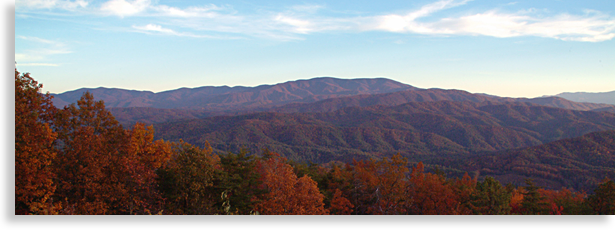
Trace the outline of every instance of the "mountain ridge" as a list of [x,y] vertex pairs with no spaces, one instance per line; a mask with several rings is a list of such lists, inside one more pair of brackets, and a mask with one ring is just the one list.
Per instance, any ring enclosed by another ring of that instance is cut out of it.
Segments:
[[155,93],[150,91],[118,90],[100,87],[93,89],[84,88],[54,95],[54,104],[61,107],[74,102],[86,91],[90,91],[96,100],[104,100],[107,107],[143,107],[166,108],[201,109],[219,111],[241,110],[247,108],[266,107],[291,102],[311,102],[329,98],[352,95],[382,93],[415,89],[415,87],[392,80],[383,78],[342,79],[326,77],[292,81],[271,85],[261,85],[253,87],[237,86],[233,87],[225,86],[205,86],[193,88],[183,88]]
[[[324,112],[342,108],[355,106],[386,105],[398,105],[410,102],[435,101],[468,101],[481,102],[485,101],[498,102],[521,102],[560,108],[589,111],[598,111],[615,112],[615,105],[572,102],[558,97],[524,98],[510,98],[481,94],[473,94],[466,91],[453,89],[422,89],[392,80],[384,78],[374,78],[342,79],[330,77],[318,77],[320,78],[305,79],[270,85],[265,84],[253,87],[239,86],[204,86],[193,88],[182,88],[155,93],[150,91],[129,90],[102,87],[94,88],[84,88],[54,95],[54,105],[61,107],[77,101],[85,91],[90,91],[96,100],[102,100],[123,125],[131,125],[138,121],[149,124],[169,121],[176,119],[182,120],[206,117],[225,114],[234,115],[256,112],[270,111],[277,112]],[[161,117],[147,115],[148,111]]]
[[580,102],[601,103],[615,105],[615,91],[608,92],[569,92],[561,93],[554,96],[564,98],[571,101]]

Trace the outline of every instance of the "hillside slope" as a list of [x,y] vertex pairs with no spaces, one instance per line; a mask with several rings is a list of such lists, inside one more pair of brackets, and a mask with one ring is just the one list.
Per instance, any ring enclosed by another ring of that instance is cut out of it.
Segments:
[[615,130],[595,132],[578,137],[560,140],[541,145],[519,149],[505,151],[476,156],[461,160],[449,160],[443,159],[433,160],[432,163],[443,165],[465,171],[478,171],[481,176],[492,176],[504,183],[524,184],[524,178],[534,178],[536,182],[542,186],[558,189],[562,187],[567,187],[579,190],[590,188],[606,177],[615,178]]
[[577,137],[590,132],[615,129],[615,114],[604,112],[576,111],[516,103],[466,102],[438,101],[440,102],[415,102],[394,106],[347,107],[332,112],[318,113],[258,113],[234,116],[220,116],[177,122],[155,124],[156,137],[172,141],[182,139],[189,143],[202,145],[207,141],[218,151],[236,151],[244,147],[256,153],[265,147],[285,155],[291,159],[303,161],[326,162],[333,160],[349,161],[353,158],[361,159],[393,154],[399,152],[408,157],[423,155],[466,155],[489,151],[498,151],[515,148],[533,146],[565,138]]

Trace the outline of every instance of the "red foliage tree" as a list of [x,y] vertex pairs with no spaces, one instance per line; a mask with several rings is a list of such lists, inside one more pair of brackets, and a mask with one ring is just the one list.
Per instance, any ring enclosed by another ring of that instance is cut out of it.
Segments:
[[26,73],[22,75],[15,69],[15,214],[26,214],[30,213],[39,214],[53,214],[59,207],[50,199],[56,188],[52,180],[55,176],[51,168],[53,159],[56,157],[56,152],[52,147],[52,143],[56,138],[57,134],[53,132],[48,123],[55,110],[51,102],[52,97],[48,94],[44,95],[40,93],[42,85],[38,83]]
[[380,161],[376,161],[372,159],[367,161],[355,161],[353,165],[354,177],[354,199],[358,214],[378,214],[382,215],[389,214],[401,214],[406,212],[406,207],[410,200],[408,199],[406,174],[408,171],[406,159],[397,154],[389,159],[386,158]]
[[267,191],[255,208],[260,214],[273,215],[319,215],[328,214],[323,202],[324,197],[320,192],[316,183],[309,176],[305,175],[299,179],[293,172],[293,168],[286,163],[286,159],[281,157],[276,153],[266,153],[266,158],[258,160],[256,169],[261,176],[262,184],[262,188]]
[[454,187],[447,183],[444,177],[440,175],[429,173],[425,173],[423,164],[420,161],[417,166],[413,168],[410,179],[409,194],[412,199],[412,204],[409,211],[410,214],[435,215],[451,215],[463,214],[466,212],[461,203],[459,198],[459,194],[456,193]]
[[61,156],[56,158],[54,163],[57,176],[57,186],[56,197],[63,199],[64,205],[63,213],[70,214],[146,214],[159,211],[153,209],[160,199],[154,188],[156,175],[155,170],[168,160],[170,153],[170,145],[162,141],[153,142],[153,127],[145,128],[142,124],[138,124],[131,130],[125,130],[106,109],[102,101],[95,102],[91,93],[85,93],[76,105],[72,104],[59,111],[56,115],[54,122],[54,127],[58,134],[57,148]]

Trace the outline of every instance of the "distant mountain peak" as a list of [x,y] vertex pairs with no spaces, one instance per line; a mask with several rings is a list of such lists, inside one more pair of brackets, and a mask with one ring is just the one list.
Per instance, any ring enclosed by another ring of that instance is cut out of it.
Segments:
[[568,92],[555,95],[555,96],[563,98],[572,101],[578,102],[582,102],[599,103],[615,105],[615,91],[611,91],[609,92],[576,92],[572,93]]
[[416,89],[415,87],[385,78],[375,78],[345,79],[329,77],[319,77],[310,79],[290,81],[271,85],[261,85],[253,87],[243,86],[205,86],[193,88],[182,88],[155,93],[148,91],[140,91],[101,87],[97,88],[84,88],[55,95],[54,103],[60,107],[77,101],[85,91],[90,91],[96,100],[104,100],[107,107],[142,107],[165,108],[200,109],[215,111],[223,111],[279,105],[295,102],[312,102],[329,98],[366,94],[373,94],[394,92],[398,91]]

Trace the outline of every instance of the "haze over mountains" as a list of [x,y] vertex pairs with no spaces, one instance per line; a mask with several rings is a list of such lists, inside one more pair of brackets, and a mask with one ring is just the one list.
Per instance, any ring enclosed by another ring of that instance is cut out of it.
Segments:
[[[429,169],[439,168],[449,175],[458,176],[470,171],[480,176],[491,175],[503,181],[521,184],[526,177],[535,178],[539,185],[554,188],[568,186],[581,190],[596,183],[606,175],[613,175],[615,167],[612,163],[615,147],[611,143],[615,127],[615,105],[603,103],[576,102],[559,97],[509,98],[470,93],[462,90],[422,89],[388,79],[339,79],[325,77],[252,87],[214,87],[184,88],[156,93],[145,91],[101,88],[76,90],[55,95],[54,104],[60,107],[77,101],[85,91],[90,91],[96,100],[104,100],[107,107],[120,123],[129,127],[138,122],[154,125],[156,138],[173,141],[181,140],[200,146],[210,143],[216,153],[237,152],[244,148],[255,154],[267,148],[296,161],[323,163],[334,161],[350,162],[354,159],[379,158],[399,153],[413,161],[423,161]],[[569,176],[577,172],[584,176]]]
[[555,96],[563,98],[572,101],[579,102],[602,103],[615,105],[615,91],[610,91],[612,92],[592,93],[582,92],[570,93],[568,92],[555,95]]

